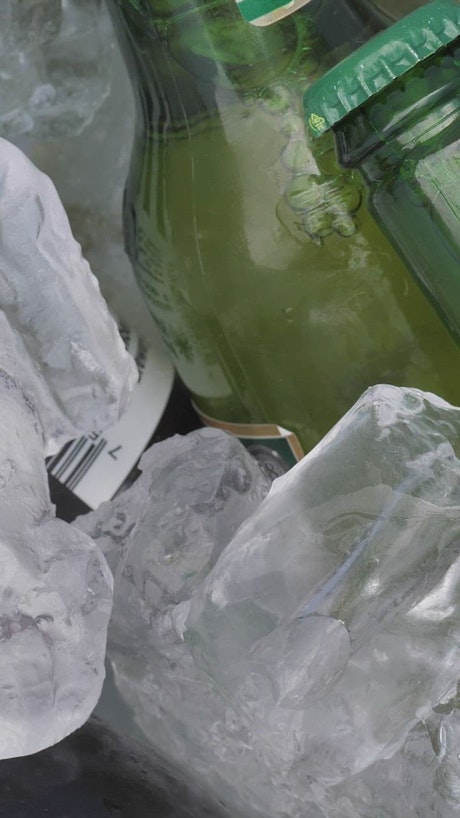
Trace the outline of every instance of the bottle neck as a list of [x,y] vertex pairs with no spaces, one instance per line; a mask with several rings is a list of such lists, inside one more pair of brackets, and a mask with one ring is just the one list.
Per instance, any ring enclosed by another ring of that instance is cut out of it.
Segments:
[[[161,107],[173,105],[186,106],[188,120],[195,113],[215,107],[215,90],[220,89],[230,99],[232,94],[239,96],[262,89],[289,70],[299,78],[316,78],[384,27],[381,15],[361,0],[312,0],[292,15],[262,29],[242,19],[236,0],[108,0],[116,31],[145,116],[152,118],[152,96],[158,116],[164,120],[167,114]],[[173,120],[179,115],[179,110],[173,110]]]
[[339,163],[345,168],[359,168],[369,184],[381,181],[389,171],[394,169],[411,154],[413,159],[419,159],[436,149],[436,144],[448,137],[449,129],[456,128],[460,111],[460,72],[458,68],[460,48],[458,40],[451,48],[447,48],[420,64],[347,117],[334,128]]

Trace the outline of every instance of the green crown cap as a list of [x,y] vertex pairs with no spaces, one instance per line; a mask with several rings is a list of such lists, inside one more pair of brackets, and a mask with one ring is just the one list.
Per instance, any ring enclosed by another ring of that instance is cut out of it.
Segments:
[[434,0],[408,15],[376,36],[320,78],[304,95],[304,104],[309,128],[314,136],[319,136],[354,110],[423,60],[428,58],[460,36],[460,4],[455,0]]

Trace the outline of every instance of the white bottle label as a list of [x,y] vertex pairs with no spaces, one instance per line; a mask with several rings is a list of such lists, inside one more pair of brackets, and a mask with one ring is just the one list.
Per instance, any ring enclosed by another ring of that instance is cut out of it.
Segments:
[[86,435],[68,443],[53,457],[47,462],[47,471],[92,509],[96,508],[100,503],[113,497],[126,479],[142,453],[159,422],[171,393],[174,374],[170,359],[160,347],[147,347],[142,338],[121,328],[121,333],[128,349],[135,359],[139,370],[139,381],[134,390],[127,411],[116,425],[102,432]]

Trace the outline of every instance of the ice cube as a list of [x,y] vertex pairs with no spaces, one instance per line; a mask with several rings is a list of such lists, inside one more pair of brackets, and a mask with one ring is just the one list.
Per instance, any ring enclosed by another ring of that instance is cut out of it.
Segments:
[[432,816],[438,818],[454,818],[459,815],[460,801],[460,714],[458,708],[458,699],[438,708],[425,722],[420,722],[412,729],[400,750],[390,760],[380,760],[364,771],[331,788],[320,796],[321,807],[324,818],[367,818],[371,815],[380,818],[415,818]]
[[116,578],[117,605],[114,610],[113,630],[128,629],[131,637],[141,644],[153,638],[153,630],[149,636],[137,631],[147,625],[150,630],[155,622],[162,629],[166,612],[173,610],[177,603],[188,599],[204,578],[241,523],[260,503],[268,491],[270,483],[257,464],[235,437],[207,427],[182,437],[177,435],[150,448],[143,456],[140,463],[142,474],[133,486],[113,501],[101,504],[97,510],[79,518],[76,524],[101,547]]
[[[390,757],[402,744],[409,730],[452,690],[460,674],[460,620],[456,601],[460,586],[460,463],[457,454],[460,426],[460,411],[433,395],[414,390],[381,385],[368,390],[322,442],[288,474],[275,482],[267,499],[239,531],[192,601],[185,623],[185,636],[195,660],[216,682],[226,696],[247,713],[255,732],[289,762],[324,784],[331,785],[363,769],[377,759]],[[322,641],[323,656],[318,663],[318,641]],[[348,634],[340,637],[340,625]],[[338,622],[335,632],[330,621]]]
[[177,436],[153,446],[141,460],[142,475],[132,487],[98,509],[79,518],[74,524],[89,535],[103,550],[116,578],[114,611],[109,633],[110,651],[119,690],[135,716],[141,730],[152,739],[156,750],[182,768],[231,810],[232,815],[263,815],[254,809],[252,792],[255,768],[258,772],[257,785],[264,779],[266,785],[264,806],[283,804],[284,796],[274,797],[270,786],[271,766],[254,757],[254,746],[247,727],[215,694],[211,682],[199,673],[183,641],[177,634],[174,616],[177,602],[185,598],[196,588],[244,519],[254,511],[268,492],[269,482],[255,461],[235,438],[215,429],[202,429],[183,437]]
[[49,178],[35,168],[22,152],[5,140],[0,139],[0,330],[3,334],[0,364],[22,387],[39,414],[47,441],[63,441],[76,436],[77,430],[97,431],[117,421],[125,407],[137,376],[134,362],[125,350],[116,326],[100,293],[99,286],[72,235],[68,220],[54,187]]
[[78,133],[89,123],[109,92],[109,65],[113,40],[108,13],[102,0],[2,0],[0,11],[0,79],[2,91],[0,98],[0,136],[12,138],[27,133],[42,137]]
[[[195,518],[178,513],[178,469],[186,469],[182,489],[184,509],[201,501],[199,446],[176,456],[168,441],[151,451],[152,468],[159,451],[158,469],[139,494],[136,487],[79,524],[101,544],[116,575],[115,608],[109,632],[109,650],[116,686],[155,749],[202,781],[236,816],[274,818],[355,818],[412,816],[406,791],[412,790],[419,814],[423,814],[424,793],[449,779],[448,795],[432,814],[449,818],[456,779],[452,766],[430,778],[425,766],[440,764],[420,721],[434,720],[433,707],[449,698],[460,676],[459,557],[460,527],[460,411],[435,396],[418,390],[381,386],[370,389],[310,455],[274,484],[266,498],[234,519],[240,527],[233,537],[228,527],[212,559],[212,527],[197,528]],[[404,810],[385,800],[385,781],[391,798],[404,786]],[[400,778],[391,760],[405,759]],[[418,764],[420,741],[428,755]],[[209,436],[206,458],[215,460]],[[223,451],[216,449],[218,467],[222,469]]]
[[87,536],[54,518],[44,461],[45,447],[75,434],[76,429],[98,429],[119,418],[137,376],[134,363],[127,353],[87,263],[83,259],[53,185],[17,148],[0,138],[0,425],[0,522],[0,758],[33,753],[52,744],[80,726],[88,718],[99,697],[104,676],[106,634],[111,606],[112,576],[101,552]]
[[0,563],[2,567],[0,578],[0,759],[30,754],[55,743],[85,722],[98,700],[104,677],[104,660],[107,628],[111,607],[112,577],[101,552],[87,536],[55,518],[49,495],[43,456],[41,424],[32,407],[14,380],[2,370],[0,374],[0,418],[2,433],[0,437]]

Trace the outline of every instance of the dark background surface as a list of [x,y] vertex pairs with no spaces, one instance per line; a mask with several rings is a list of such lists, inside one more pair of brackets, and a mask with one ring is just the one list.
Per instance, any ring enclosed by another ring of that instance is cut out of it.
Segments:
[[212,803],[196,788],[170,767],[152,751],[147,753],[131,740],[118,736],[99,720],[93,717],[79,730],[55,746],[32,756],[0,761],[0,818],[222,818],[228,818],[229,813]]

